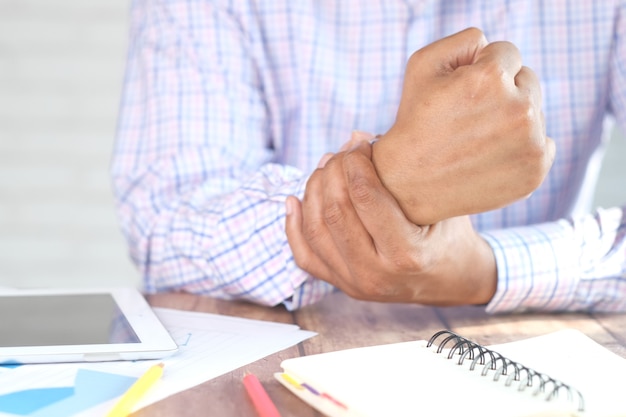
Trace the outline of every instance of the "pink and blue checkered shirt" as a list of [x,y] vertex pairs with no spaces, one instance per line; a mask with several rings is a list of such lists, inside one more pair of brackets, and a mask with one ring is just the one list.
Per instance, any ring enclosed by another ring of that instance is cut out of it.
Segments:
[[510,40],[520,48],[524,62],[541,77],[548,134],[557,142],[557,157],[547,181],[528,199],[500,210],[473,216],[474,224],[494,249],[498,268],[498,290],[486,309],[490,312],[537,310],[576,310],[611,311],[626,310],[626,210],[618,207],[591,212],[590,203],[607,132],[613,119],[626,128],[626,6],[620,1],[511,0],[501,1],[367,0],[135,0],[131,13],[130,47],[112,171],[120,218],[132,257],[140,269],[148,292],[179,290],[232,299],[245,299],[268,305],[283,303],[293,309],[315,302],[335,289],[309,275],[296,266],[284,233],[285,197],[292,194],[302,197],[308,176],[324,153],[337,150],[355,129],[384,134],[395,119],[407,57],[422,46],[472,25],[484,30],[488,40]]

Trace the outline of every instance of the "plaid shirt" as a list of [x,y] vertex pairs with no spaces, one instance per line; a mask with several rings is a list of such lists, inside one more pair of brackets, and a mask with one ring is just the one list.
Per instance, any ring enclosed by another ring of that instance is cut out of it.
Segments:
[[486,311],[493,312],[533,310],[626,310],[626,209],[615,208],[591,212],[590,202],[611,120],[626,127],[626,7],[620,1],[460,0],[456,1],[412,0],[271,0],[135,0],[131,12],[130,46],[112,172],[120,219],[133,258],[143,274],[146,292],[180,290],[226,298],[248,299],[258,303],[296,308],[315,302],[335,288],[297,268],[284,233],[285,197],[292,194],[302,197],[308,177],[324,152],[336,151],[354,129],[378,133],[386,132],[395,119],[407,58],[420,47],[472,25],[481,28],[489,40],[509,40],[520,48],[524,64],[532,68],[541,79],[548,134],[557,142],[557,158],[545,183],[529,198],[499,210],[472,216],[474,224],[494,249],[498,268],[498,290]]

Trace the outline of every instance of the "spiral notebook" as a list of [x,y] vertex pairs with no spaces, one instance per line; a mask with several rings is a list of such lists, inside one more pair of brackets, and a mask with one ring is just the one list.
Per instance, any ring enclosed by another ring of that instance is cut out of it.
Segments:
[[430,340],[417,341],[358,348],[288,359],[281,363],[283,371],[275,374],[276,379],[296,395],[326,416],[335,417],[469,416],[496,417],[565,416],[626,417],[626,360],[611,352],[576,329],[567,329],[545,335],[504,344],[484,347],[450,331],[437,332]]

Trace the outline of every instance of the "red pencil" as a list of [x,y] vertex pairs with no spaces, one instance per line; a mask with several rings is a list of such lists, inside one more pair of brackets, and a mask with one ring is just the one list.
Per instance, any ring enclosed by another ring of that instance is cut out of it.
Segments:
[[248,374],[243,377],[243,382],[248,394],[252,401],[257,412],[260,417],[281,417],[276,407],[272,401],[256,376],[252,374]]

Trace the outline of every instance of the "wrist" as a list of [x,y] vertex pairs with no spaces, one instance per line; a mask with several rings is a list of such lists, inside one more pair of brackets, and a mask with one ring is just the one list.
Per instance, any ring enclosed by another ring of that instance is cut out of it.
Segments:
[[476,289],[475,298],[472,304],[485,305],[489,303],[495,295],[497,288],[497,265],[494,252],[487,241],[477,234],[478,241],[475,247],[477,249],[476,254],[475,263],[476,267],[472,274]]
[[419,180],[425,178],[426,174],[420,171],[419,165],[411,165],[401,155],[409,150],[402,149],[400,145],[403,141],[392,134],[388,133],[379,137],[377,141],[372,145],[372,162],[379,178],[384,187],[391,193],[408,219],[415,224],[422,225],[434,224],[438,219],[435,213],[439,211],[435,205],[436,197],[428,194],[428,189],[424,184],[420,185]]

